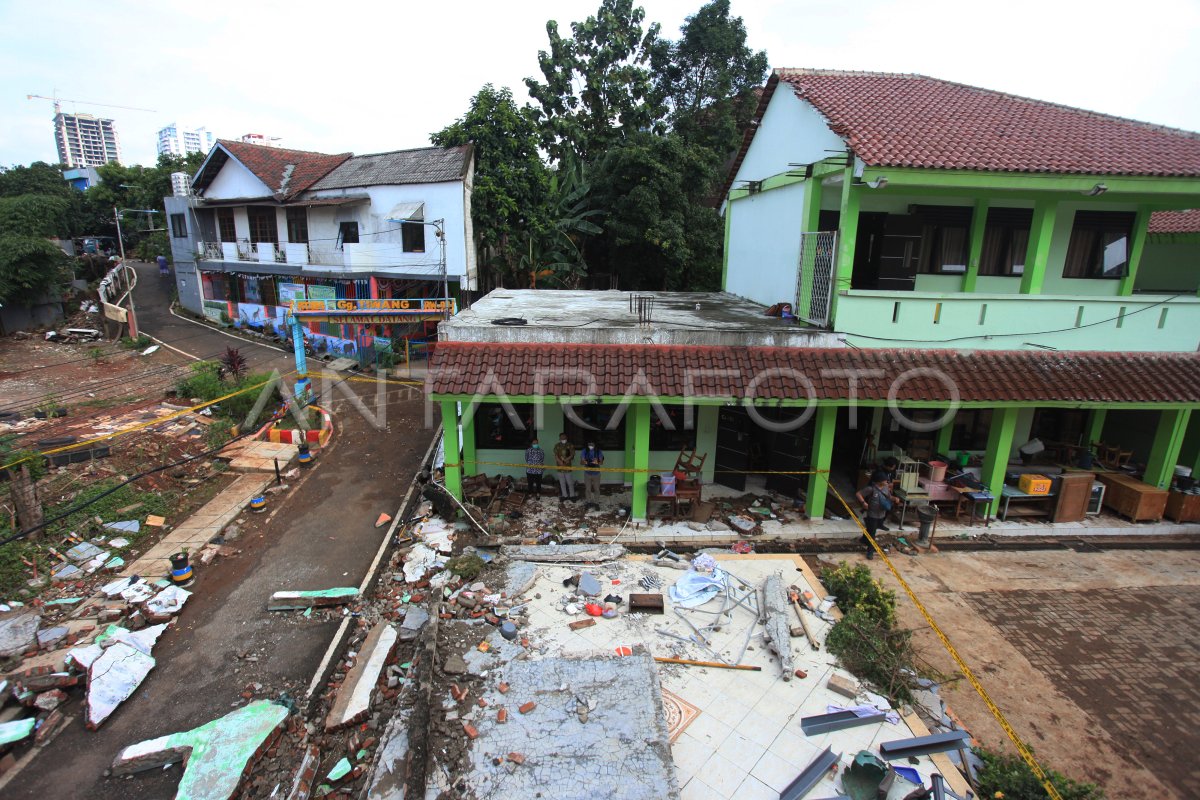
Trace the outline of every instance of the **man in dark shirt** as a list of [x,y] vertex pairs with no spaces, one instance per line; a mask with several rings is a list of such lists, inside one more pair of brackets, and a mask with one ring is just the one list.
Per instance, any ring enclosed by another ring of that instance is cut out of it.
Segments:
[[541,494],[545,459],[545,454],[536,438],[531,441],[530,447],[525,452],[525,456],[528,494]]
[[[870,484],[855,495],[864,512],[863,523],[867,533],[873,539],[881,528],[885,517],[897,499],[891,494],[891,483],[883,470],[878,470],[872,474]],[[866,546],[866,558],[873,559],[875,554],[874,547],[865,533],[859,539],[859,543]]]

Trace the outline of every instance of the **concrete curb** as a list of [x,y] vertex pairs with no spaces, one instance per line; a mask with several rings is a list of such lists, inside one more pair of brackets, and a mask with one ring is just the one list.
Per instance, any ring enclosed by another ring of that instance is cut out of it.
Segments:
[[248,344],[254,345],[278,351],[287,354],[291,354],[291,350],[286,349],[273,345],[262,342],[258,342],[248,338],[231,334],[211,325],[206,324],[201,322],[179,314],[176,311],[173,303],[168,310],[171,315],[181,320]]
[[[417,492],[419,468],[402,500],[367,572],[359,586],[360,597],[364,597],[377,580],[379,571],[396,530],[407,517],[406,510],[410,507]],[[307,712],[315,692],[331,672],[335,657],[343,645],[353,617],[345,616],[339,626],[312,678],[302,700]],[[421,462],[421,468],[427,467],[441,438],[441,425],[435,431],[430,445]]]

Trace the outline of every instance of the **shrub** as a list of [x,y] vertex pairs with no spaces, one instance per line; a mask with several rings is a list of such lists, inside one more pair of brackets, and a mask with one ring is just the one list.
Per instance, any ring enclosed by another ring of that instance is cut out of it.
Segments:
[[911,665],[914,659],[911,643],[911,631],[894,630],[860,608],[848,612],[829,632],[826,639],[826,649],[837,657],[845,668],[854,674],[869,681],[896,703],[911,702],[910,680],[914,675]]
[[843,612],[859,611],[877,622],[890,631],[896,624],[896,597],[893,591],[885,589],[880,581],[874,578],[866,564],[852,565],[843,561],[837,567],[822,569],[821,580],[831,593],[837,597],[837,601]]
[[120,343],[123,348],[142,350],[152,345],[153,341],[148,335],[140,334],[136,339],[128,337],[122,337]]
[[484,562],[478,555],[470,554],[464,554],[449,559],[446,564],[446,569],[456,576],[465,581],[469,581],[478,576],[484,567]]
[[[1022,758],[1015,754],[1004,754],[989,751],[983,748],[974,748],[975,752],[984,763],[978,772],[977,779],[981,798],[1002,797],[1006,800],[1047,800],[1049,796],[1041,782]],[[1052,783],[1064,800],[1103,800],[1104,793],[1094,784],[1077,782],[1055,771],[1043,767]]]

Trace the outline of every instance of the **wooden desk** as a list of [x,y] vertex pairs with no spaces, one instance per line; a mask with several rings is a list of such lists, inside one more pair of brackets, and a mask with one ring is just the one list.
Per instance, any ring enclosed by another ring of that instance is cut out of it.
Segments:
[[[1056,495],[1055,493],[1039,494],[1029,494],[1009,485],[1005,484],[1002,489],[998,518],[1006,522],[1009,516],[1025,517],[1042,516],[1050,517],[1053,512],[1051,501]],[[1043,507],[1028,507],[1039,501],[1043,501]],[[1015,509],[1010,508],[1012,501],[1017,501],[1020,505]]]
[[1171,491],[1168,496],[1164,515],[1178,523],[1200,521],[1200,494],[1194,494],[1175,491]]

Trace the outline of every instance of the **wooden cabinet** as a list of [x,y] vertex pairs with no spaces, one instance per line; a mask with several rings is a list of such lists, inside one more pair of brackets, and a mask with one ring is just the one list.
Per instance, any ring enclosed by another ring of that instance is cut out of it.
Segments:
[[1085,517],[1093,483],[1095,479],[1094,473],[1088,472],[1069,472],[1058,476],[1059,484],[1057,501],[1052,518],[1052,522],[1071,522],[1082,521]]
[[1095,477],[1106,486],[1103,505],[1133,521],[1160,521],[1165,511],[1168,497],[1168,492],[1135,479],[1123,473],[1111,472],[1100,472]]
[[1200,521],[1200,495],[1171,491],[1166,502],[1165,516],[1177,522],[1195,522]]

